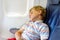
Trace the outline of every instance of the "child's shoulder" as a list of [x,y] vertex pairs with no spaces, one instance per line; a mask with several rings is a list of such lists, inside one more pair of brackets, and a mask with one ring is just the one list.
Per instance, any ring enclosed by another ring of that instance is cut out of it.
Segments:
[[42,23],[42,25],[48,25],[46,23]]
[[40,24],[43,26],[49,26],[45,23]]
[[25,24],[28,26],[33,23],[31,21],[27,21]]

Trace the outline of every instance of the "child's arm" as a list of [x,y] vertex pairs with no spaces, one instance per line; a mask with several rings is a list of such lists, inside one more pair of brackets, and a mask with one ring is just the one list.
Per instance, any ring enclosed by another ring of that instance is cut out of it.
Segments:
[[20,30],[18,30],[15,34],[16,40],[21,40],[21,35],[22,33],[25,29],[25,27],[21,27]]
[[20,29],[21,30],[18,30],[15,34],[16,40],[22,40],[21,37],[21,36],[23,32],[27,27],[27,24],[29,24],[29,22],[27,22],[23,25],[22,26]]
[[41,26],[40,34],[41,40],[48,40],[49,36],[49,30],[48,25],[44,24]]

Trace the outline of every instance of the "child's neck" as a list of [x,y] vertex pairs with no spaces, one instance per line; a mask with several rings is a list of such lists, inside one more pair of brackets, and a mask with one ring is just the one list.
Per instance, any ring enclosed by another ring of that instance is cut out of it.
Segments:
[[36,18],[32,20],[33,22],[38,21],[43,19],[37,18]]

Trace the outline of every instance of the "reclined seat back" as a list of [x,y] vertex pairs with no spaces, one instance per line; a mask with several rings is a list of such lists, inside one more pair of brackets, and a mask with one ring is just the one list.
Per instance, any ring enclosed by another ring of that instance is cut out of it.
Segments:
[[60,7],[59,0],[49,0],[51,1],[48,0],[47,9],[47,17],[45,22],[48,24],[51,30],[49,40],[60,40]]

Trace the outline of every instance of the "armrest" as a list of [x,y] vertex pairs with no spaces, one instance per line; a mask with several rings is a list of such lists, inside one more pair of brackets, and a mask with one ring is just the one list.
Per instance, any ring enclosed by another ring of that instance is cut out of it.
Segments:
[[14,33],[19,30],[19,28],[12,28],[9,30],[12,34],[16,34]]

